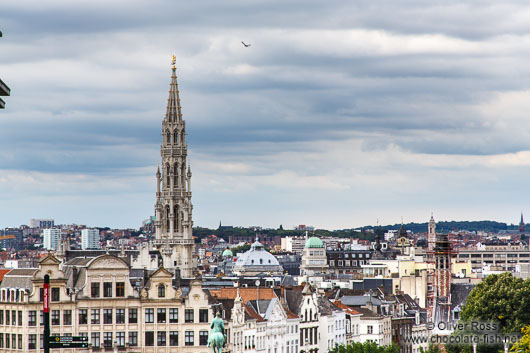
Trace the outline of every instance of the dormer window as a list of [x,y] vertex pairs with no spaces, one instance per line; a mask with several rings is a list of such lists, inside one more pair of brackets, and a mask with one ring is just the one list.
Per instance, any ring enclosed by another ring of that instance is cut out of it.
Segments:
[[161,283],[158,287],[158,297],[161,298],[165,297],[165,286],[162,284]]

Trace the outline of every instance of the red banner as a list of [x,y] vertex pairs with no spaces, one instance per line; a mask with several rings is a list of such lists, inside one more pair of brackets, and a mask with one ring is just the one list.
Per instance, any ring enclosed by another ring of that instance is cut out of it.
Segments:
[[43,298],[43,312],[48,313],[49,313],[49,285],[48,283],[44,283]]

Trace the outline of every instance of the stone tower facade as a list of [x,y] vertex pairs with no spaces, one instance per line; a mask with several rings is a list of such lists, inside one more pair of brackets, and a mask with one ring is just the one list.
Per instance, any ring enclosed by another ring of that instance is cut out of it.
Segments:
[[163,266],[167,269],[178,269],[183,278],[192,278],[196,270],[196,263],[194,255],[194,241],[192,237],[192,228],[191,177],[191,170],[187,162],[187,150],[185,122],[182,117],[175,65],[175,59],[173,55],[169,95],[165,117],[162,123],[161,168],[159,167],[156,174],[157,184],[155,211],[155,239],[152,244],[160,251],[163,261]]
[[428,234],[427,238],[428,244],[428,250],[432,251],[434,249],[436,241],[436,223],[434,219],[432,214],[431,213],[431,218],[428,224]]

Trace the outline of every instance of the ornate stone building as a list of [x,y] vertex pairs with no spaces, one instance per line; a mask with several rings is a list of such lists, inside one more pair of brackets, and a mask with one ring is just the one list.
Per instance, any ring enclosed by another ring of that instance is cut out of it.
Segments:
[[133,263],[133,267],[142,268],[146,266],[152,269],[158,267],[158,262],[149,265],[145,263],[146,258],[150,258],[153,250],[158,250],[163,267],[171,271],[180,271],[181,278],[193,278],[197,267],[192,230],[191,177],[192,176],[190,167],[187,163],[187,150],[185,122],[182,117],[175,64],[175,58],[173,55],[172,66],[172,71],[169,94],[165,117],[162,122],[161,164],[156,173],[157,187],[155,209],[155,238],[150,246],[145,249],[146,253],[139,256],[138,260]]
[[210,322],[213,316],[209,294],[201,288],[202,283],[198,280],[178,280],[162,267],[155,271],[131,269],[125,260],[116,256],[107,254],[96,257],[77,257],[63,264],[51,254],[40,262],[37,269],[12,269],[4,278],[0,286],[0,352],[37,352],[43,348],[43,279],[45,274],[50,275],[50,324],[52,334],[80,336],[88,336],[89,348],[66,349],[56,350],[63,353],[80,352],[101,352],[112,351],[146,353],[184,353],[189,352],[206,353],[211,350],[206,346]]

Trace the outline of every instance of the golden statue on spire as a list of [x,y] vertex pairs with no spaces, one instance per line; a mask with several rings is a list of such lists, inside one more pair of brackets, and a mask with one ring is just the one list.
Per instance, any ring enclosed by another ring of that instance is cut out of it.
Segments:
[[172,68],[174,71],[175,67],[176,61],[176,56],[173,54],[171,55],[172,59],[171,64],[172,64]]

